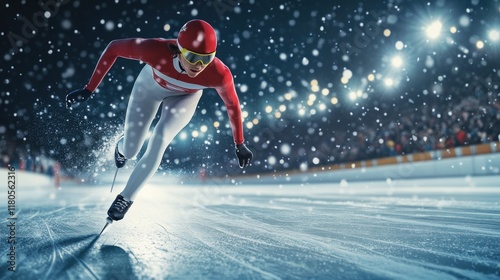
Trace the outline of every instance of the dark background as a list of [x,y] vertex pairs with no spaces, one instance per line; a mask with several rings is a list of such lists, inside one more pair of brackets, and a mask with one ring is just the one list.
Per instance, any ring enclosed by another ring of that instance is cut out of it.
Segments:
[[[180,27],[191,18],[201,18],[211,23],[219,34],[217,55],[232,70],[243,111],[248,114],[245,120],[245,138],[255,157],[252,167],[240,170],[235,160],[232,136],[224,106],[214,90],[206,90],[192,121],[183,131],[187,139],[176,138],[166,151],[161,169],[196,176],[202,169],[210,175],[249,173],[254,174],[335,164],[349,161],[444,148],[457,129],[466,131],[469,141],[453,145],[465,145],[499,140],[498,92],[500,43],[489,40],[488,33],[492,28],[500,29],[500,1],[461,1],[257,1],[183,1],[121,0],[104,2],[43,0],[38,1],[2,1],[1,50],[0,136],[4,164],[13,164],[24,159],[58,161],[68,175],[97,174],[114,168],[110,153],[117,136],[121,134],[128,97],[135,79],[143,65],[136,61],[119,59],[99,87],[96,95],[86,105],[70,111],[65,108],[65,94],[87,83],[101,53],[111,40],[132,37],[152,37],[175,38]],[[438,18],[443,24],[442,35],[435,40],[428,40],[424,28]],[[393,68],[389,59],[399,53],[405,62],[401,68]],[[352,77],[346,85],[340,81],[346,69],[352,72]],[[190,136],[205,124],[209,129],[198,137]],[[394,78],[396,85],[388,88],[383,81],[388,77]],[[363,96],[351,101],[349,93],[361,91]],[[406,44],[402,50],[395,50],[397,40]],[[376,81],[366,81],[369,73],[377,75]],[[475,47],[478,40],[484,41],[484,49]],[[457,27],[457,33],[450,33],[450,26]],[[221,122],[218,130],[212,125],[215,121]],[[391,31],[390,37],[383,34],[386,29]],[[332,105],[331,98],[337,98],[338,103]],[[257,122],[248,129],[247,122]],[[313,88],[316,81],[320,91]]]

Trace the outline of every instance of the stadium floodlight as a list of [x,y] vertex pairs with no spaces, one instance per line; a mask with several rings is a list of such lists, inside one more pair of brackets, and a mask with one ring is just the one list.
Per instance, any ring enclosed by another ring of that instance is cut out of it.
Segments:
[[485,45],[483,41],[479,40],[476,42],[476,48],[479,49],[483,49]]
[[353,101],[357,99],[357,95],[355,91],[351,91],[350,93],[349,91],[349,98],[352,102]]
[[435,21],[428,25],[425,30],[427,37],[430,39],[435,39],[439,37],[441,33],[443,25],[442,24],[440,21]]
[[384,78],[384,83],[386,87],[390,87],[389,88],[394,86],[394,80],[391,78],[386,78],[385,80]]
[[403,58],[402,60],[401,56],[397,55],[395,56],[391,59],[391,63],[393,67],[398,68],[400,68],[403,64]]
[[490,31],[488,35],[489,39],[493,42],[496,42],[500,40],[500,31],[498,30],[494,29]]
[[352,90],[354,91],[350,91],[348,95],[350,100],[353,101],[354,101],[362,97],[363,97],[363,91],[361,90]]

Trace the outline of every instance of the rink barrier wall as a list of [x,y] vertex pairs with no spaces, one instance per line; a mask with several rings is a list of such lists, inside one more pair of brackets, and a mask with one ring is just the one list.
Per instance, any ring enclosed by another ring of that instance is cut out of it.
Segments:
[[242,183],[285,183],[314,182],[339,182],[343,180],[356,181],[408,179],[467,176],[496,175],[500,174],[500,141],[491,143],[440,150],[367,160],[310,168],[306,171],[296,170],[277,172],[270,174],[248,175],[222,179],[222,181],[230,180],[231,182]]

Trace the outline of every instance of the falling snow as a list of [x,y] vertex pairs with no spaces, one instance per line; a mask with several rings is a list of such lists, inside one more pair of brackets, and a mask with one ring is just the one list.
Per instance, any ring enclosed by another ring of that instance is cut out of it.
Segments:
[[[3,116],[0,131],[4,145],[11,138],[26,144],[17,147],[25,154],[43,154],[50,150],[52,158],[62,163],[69,174],[78,174],[84,169],[101,169],[96,164],[105,166],[111,162],[101,159],[113,146],[112,140],[122,133],[124,115],[130,91],[142,65],[119,58],[98,89],[96,96],[79,110],[69,111],[64,108],[64,97],[70,91],[85,86],[104,47],[114,39],[130,37],[152,37],[175,38],[182,23],[195,16],[211,22],[219,35],[218,56],[232,71],[242,107],[246,142],[257,153],[251,168],[242,172],[265,173],[286,170],[303,170],[318,165],[326,166],[353,161],[495,141],[499,140],[500,129],[499,96],[500,58],[500,26],[494,20],[500,16],[499,1],[413,1],[393,0],[384,2],[368,1],[307,2],[285,1],[233,1],[223,7],[213,2],[188,1],[171,4],[154,4],[147,1],[118,1],[94,4],[81,1],[63,2],[49,11],[39,4],[7,1],[4,5],[5,14],[11,14],[0,33],[3,38],[1,72],[4,78],[0,101]],[[206,90],[192,122],[174,140],[165,153],[162,170],[176,170],[187,173],[204,168],[211,176],[240,173],[233,152],[230,126],[225,107],[214,90]],[[457,131],[465,131],[467,138],[463,143],[456,139]],[[35,18],[38,11],[43,11],[43,18]],[[7,149],[3,153],[15,158]],[[205,164],[208,156],[213,164]]]

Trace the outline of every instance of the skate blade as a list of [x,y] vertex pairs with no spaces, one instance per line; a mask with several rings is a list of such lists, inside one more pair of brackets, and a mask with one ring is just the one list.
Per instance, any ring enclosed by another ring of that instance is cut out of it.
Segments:
[[111,225],[113,222],[113,220],[109,217],[106,218],[106,223],[102,230],[101,231],[99,235],[100,236],[105,232],[109,225]]
[[112,183],[110,191],[110,193],[112,193],[115,182],[119,168],[116,168],[116,169]]

